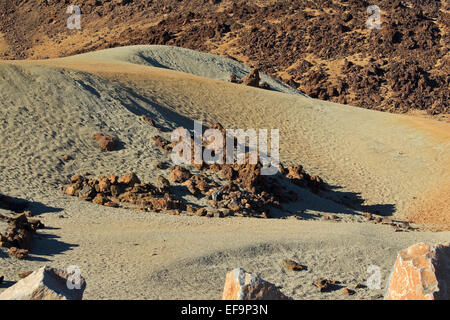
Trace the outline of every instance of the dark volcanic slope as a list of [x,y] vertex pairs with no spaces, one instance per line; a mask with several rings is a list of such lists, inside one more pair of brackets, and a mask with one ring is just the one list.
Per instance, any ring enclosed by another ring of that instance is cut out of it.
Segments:
[[[449,46],[450,6],[448,1],[428,0],[399,1],[395,0],[363,1],[359,0],[267,1],[225,0],[83,0],[81,6],[82,14],[82,30],[70,30],[66,27],[68,0],[6,0],[0,2],[0,53],[4,59],[30,59],[64,56],[104,48],[134,44],[159,44],[174,45],[233,57],[247,64],[258,65],[266,72],[279,78],[313,97],[367,108],[400,112],[416,109],[425,110],[431,114],[449,114],[450,61]],[[381,8],[382,26],[380,30],[366,28],[367,7],[374,4]]]

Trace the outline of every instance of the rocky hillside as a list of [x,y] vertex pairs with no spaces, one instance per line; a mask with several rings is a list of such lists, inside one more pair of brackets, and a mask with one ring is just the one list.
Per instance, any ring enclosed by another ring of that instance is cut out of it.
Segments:
[[[449,43],[450,5],[448,1],[428,0],[376,0],[372,1],[348,0],[337,1],[325,0],[298,1],[192,0],[84,0],[81,5],[81,29],[68,30],[66,22],[70,14],[65,11],[72,2],[67,0],[10,0],[0,2],[0,58],[5,59],[38,59],[65,56],[106,48],[136,44],[161,44],[178,46],[232,57],[246,64],[259,66],[261,70],[282,80],[312,97],[366,108],[398,112],[405,112],[416,109],[425,110],[430,114],[446,114],[450,113],[449,102],[450,66]],[[381,9],[381,29],[368,29],[365,24],[369,16],[366,10],[369,5],[378,5]]]

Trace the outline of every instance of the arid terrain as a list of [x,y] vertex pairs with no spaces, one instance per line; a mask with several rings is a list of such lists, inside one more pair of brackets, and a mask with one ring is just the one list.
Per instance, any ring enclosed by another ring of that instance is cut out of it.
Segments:
[[[260,77],[270,90],[230,82],[231,73],[243,79],[252,69],[232,59],[171,46],[144,46],[140,45],[103,50],[58,59],[10,61],[0,61],[0,166],[1,194],[13,197],[12,203],[28,203],[28,209],[4,205],[0,196],[0,214],[5,216],[25,210],[46,226],[37,230],[29,256],[24,259],[8,256],[8,248],[0,248],[0,273],[4,278],[0,291],[19,280],[18,274],[47,264],[57,267],[79,266],[87,284],[84,299],[220,299],[226,273],[239,266],[278,285],[283,293],[296,299],[382,299],[398,251],[418,242],[441,243],[450,239],[450,123],[434,119],[369,110],[312,98],[265,74]],[[192,129],[193,120],[201,120],[206,127],[222,125],[226,128],[280,129],[280,160],[286,170],[262,182],[254,173],[254,167],[222,168],[185,166],[173,169],[167,144],[171,131],[180,126]],[[370,275],[368,268],[373,265],[381,269],[381,287],[377,290],[364,285]],[[338,283],[328,292],[320,292],[312,283],[320,278],[334,279]],[[302,271],[292,272],[283,267],[283,259],[293,259],[305,267]],[[220,188],[223,200],[207,198],[205,188]],[[342,288],[355,289],[354,295],[343,295]],[[0,221],[0,234],[6,224]]]
[[[337,1],[325,0],[291,1],[260,0],[256,1],[234,0],[161,0],[157,1],[139,0],[81,0],[81,29],[70,30],[65,26],[70,13],[65,13],[70,1],[54,0],[27,1],[10,0],[0,2],[0,55],[5,59],[42,59],[59,57],[113,47],[142,44],[157,44],[183,47],[233,58],[251,66],[258,66],[265,72],[314,98],[365,108],[402,113],[408,112],[418,115],[430,115],[448,121],[450,75],[449,36],[450,6],[447,0],[383,0],[365,1],[355,0]],[[381,29],[368,29],[366,25],[369,15],[366,10],[369,5],[378,5],[381,10]]]

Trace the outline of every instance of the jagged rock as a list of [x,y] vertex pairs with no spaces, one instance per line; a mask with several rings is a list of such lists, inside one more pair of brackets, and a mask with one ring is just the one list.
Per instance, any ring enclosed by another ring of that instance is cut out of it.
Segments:
[[[77,282],[72,282],[72,278],[67,272],[47,266],[45,266],[32,273],[4,291],[0,295],[0,300],[81,300],[86,286],[86,282],[84,278],[80,276],[78,277],[74,275],[73,280],[80,280]],[[68,283],[75,285],[73,289],[68,289]]]
[[106,203],[107,201],[107,200],[103,195],[99,194],[97,194],[97,196],[91,201],[99,205],[102,205]]
[[[45,227],[40,221],[35,219],[29,220],[25,214],[25,213],[15,215],[14,217],[8,219],[9,223],[6,230],[5,234],[0,234],[0,245],[9,248],[24,249],[28,250],[32,248],[33,236],[37,229]],[[14,250],[10,253],[14,255],[20,256],[24,254]]]
[[164,177],[160,175],[157,180],[157,184],[156,186],[158,187],[159,191],[163,193],[168,191],[170,187],[170,182]]
[[188,180],[183,183],[193,195],[195,195],[199,193],[204,193],[208,191],[210,186],[210,185],[206,177],[200,174],[194,176]]
[[195,212],[197,216],[206,216],[208,212],[205,208],[200,208]]
[[113,137],[109,136],[105,136],[104,134],[100,133],[96,133],[95,135],[94,133],[93,139],[97,141],[99,148],[105,151],[113,151],[117,144],[117,140]]
[[250,73],[243,78],[242,81],[243,84],[248,86],[259,87],[260,82],[259,69],[257,68],[253,68]]
[[183,206],[181,202],[177,200],[168,199],[162,198],[152,198],[150,199],[149,200],[151,205],[154,210],[166,210],[183,209]]
[[[78,196],[83,199],[86,199],[95,197],[96,193],[95,188],[91,187],[93,186],[86,185],[78,192]],[[69,195],[73,195],[73,193],[74,192],[70,192],[71,194]],[[69,187],[65,190],[67,191],[70,187]],[[73,190],[73,186],[72,189],[70,190]]]
[[190,180],[187,180],[183,183],[187,188],[190,193],[194,195],[196,195],[198,191],[195,185],[195,183],[192,179],[188,179]]
[[286,175],[287,178],[291,179],[295,179],[302,180],[304,177],[303,172],[303,168],[301,165],[295,166],[290,165],[287,169],[288,171],[288,173]]
[[393,270],[388,281],[388,288],[385,296],[385,300],[450,300],[450,243],[441,244],[433,246],[430,246],[423,243],[419,243],[402,250],[398,255]]
[[168,151],[172,150],[172,147],[171,142],[165,139],[160,136],[155,136],[152,138],[156,145],[160,148],[166,151]]
[[135,173],[129,173],[127,174],[126,174],[119,179],[118,182],[126,185],[131,187],[142,182],[140,180]]
[[171,168],[171,170],[169,178],[170,181],[178,183],[182,183],[189,179],[191,176],[191,174],[189,170],[180,166],[175,166]]
[[111,194],[113,197],[117,197],[121,192],[122,194],[122,189],[120,185],[111,185],[110,190]]
[[101,177],[97,179],[98,183],[98,192],[102,193],[104,192],[108,192],[110,188],[111,184],[110,180],[106,177]]
[[227,274],[222,299],[225,300],[288,300],[292,299],[283,294],[275,285],[247,272],[241,268],[237,268]]

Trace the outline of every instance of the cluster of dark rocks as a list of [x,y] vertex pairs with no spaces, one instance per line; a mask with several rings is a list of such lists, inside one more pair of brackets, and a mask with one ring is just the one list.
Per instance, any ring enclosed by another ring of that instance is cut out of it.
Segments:
[[[271,217],[271,209],[276,208],[281,209],[281,204],[297,200],[297,194],[282,184],[283,179],[298,186],[307,188],[316,193],[326,189],[326,185],[320,177],[308,175],[301,166],[279,166],[276,176],[265,176],[261,174],[263,166],[259,160],[256,164],[249,163],[250,156],[247,151],[244,163],[224,164],[191,163],[200,173],[194,174],[186,167],[177,165],[170,167],[167,178],[160,174],[156,183],[142,182],[135,173],[128,173],[121,177],[115,175],[103,176],[95,178],[84,175],[75,175],[64,189],[66,195],[75,196],[102,205],[113,207],[126,207],[131,205],[142,210],[151,211],[169,211],[174,214],[186,213],[191,215],[224,217],[229,216],[257,217],[266,218]],[[188,193],[207,203],[207,207],[201,207],[188,203],[180,197],[176,198],[173,187],[183,185]],[[156,146],[167,152],[171,151],[174,146],[171,142],[160,136],[155,136],[153,139]],[[225,139],[226,132],[220,123],[216,123],[211,127],[221,130]],[[202,152],[209,145],[202,145]],[[163,165],[155,166],[163,171]]]
[[116,175],[104,176],[96,178],[92,178],[82,175],[76,175],[72,177],[70,183],[64,190],[67,195],[79,197],[87,201],[91,201],[97,204],[112,207],[117,207],[129,205],[134,205],[140,208],[145,208],[153,211],[179,209],[183,209],[184,205],[181,201],[175,200],[170,192],[168,180],[161,176],[158,179],[157,186],[150,183],[141,182],[135,173],[129,173],[120,177]]

